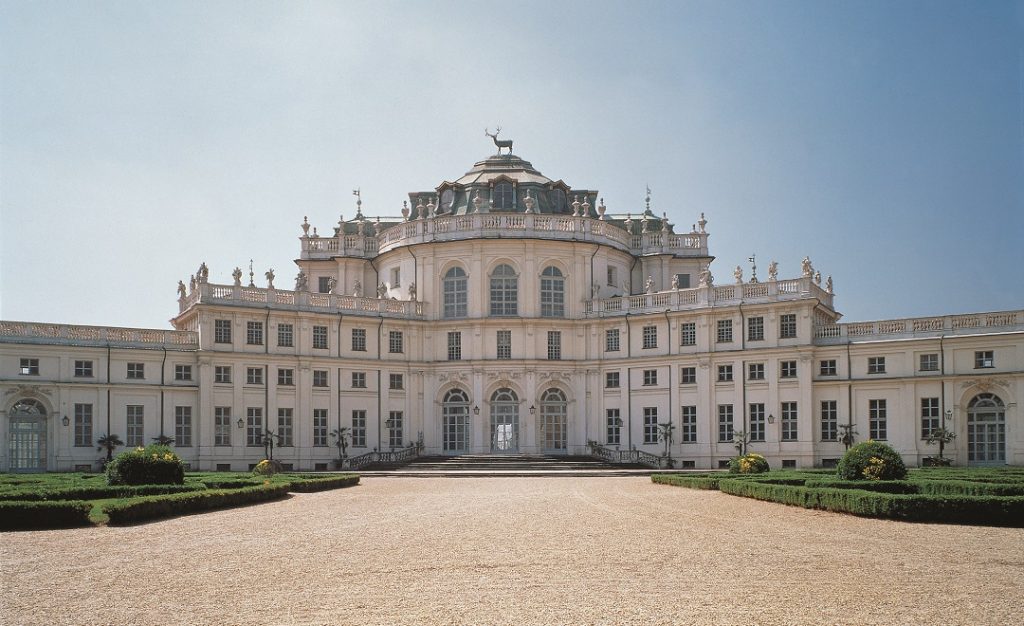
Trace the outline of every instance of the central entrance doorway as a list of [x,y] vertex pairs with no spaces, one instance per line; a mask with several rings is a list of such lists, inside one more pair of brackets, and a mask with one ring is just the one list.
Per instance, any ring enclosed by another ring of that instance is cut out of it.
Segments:
[[24,399],[17,402],[9,413],[9,468],[11,472],[42,472],[46,470],[47,447],[46,429],[47,425],[47,411],[41,403],[33,399]]
[[513,390],[506,388],[500,388],[494,392],[490,400],[491,414],[491,452],[496,453],[509,454],[518,452],[519,444],[519,404],[517,396]]
[[968,405],[968,460],[970,465],[1001,465],[1006,463],[1005,405],[999,397],[990,393],[981,393],[974,397]]

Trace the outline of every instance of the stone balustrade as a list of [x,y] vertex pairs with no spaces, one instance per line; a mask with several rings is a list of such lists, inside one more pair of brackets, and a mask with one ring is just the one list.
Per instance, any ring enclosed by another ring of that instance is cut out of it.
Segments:
[[164,347],[174,349],[198,349],[198,334],[190,331],[126,328],[6,321],[0,321],[0,337],[5,341],[29,343],[86,345],[124,347]]
[[833,295],[820,287],[809,277],[797,279],[703,287],[663,291],[647,294],[624,296],[586,301],[584,312],[587,317],[598,317],[667,311],[694,310],[717,306],[764,303],[814,298],[831,309],[833,305]]
[[418,301],[369,298],[334,294],[227,285],[199,283],[194,291],[179,300],[179,312],[182,313],[197,303],[226,305],[292,310],[401,318],[418,318],[423,316],[423,303]]
[[815,325],[815,344],[824,345],[880,339],[907,338],[920,338],[993,332],[1024,331],[1024,311],[999,312],[875,321]]
[[301,259],[323,259],[339,256],[369,258],[399,247],[430,242],[466,240],[484,238],[531,238],[562,241],[583,241],[604,244],[635,254],[669,254],[698,257],[708,256],[707,233],[674,234],[658,230],[640,234],[633,234],[611,222],[590,217],[557,215],[509,213],[476,213],[465,215],[450,215],[405,221],[391,226],[374,235],[373,223],[366,222],[364,235],[345,235],[341,237],[301,237]]

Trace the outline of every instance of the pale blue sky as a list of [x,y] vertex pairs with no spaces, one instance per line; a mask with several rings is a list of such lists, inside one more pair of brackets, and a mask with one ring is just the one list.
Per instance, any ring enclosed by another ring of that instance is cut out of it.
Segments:
[[781,277],[797,276],[803,255],[836,281],[837,307],[848,321],[1024,307],[1024,12],[1022,2],[408,2],[0,2],[0,319],[166,328],[177,310],[175,286],[206,260],[214,282],[230,282],[230,271],[254,258],[258,278],[270,266],[290,286],[303,214],[325,233],[341,212],[354,215],[352,188],[362,187],[365,213],[397,215],[405,195],[457,177],[494,150],[482,128],[500,123],[518,153],[551,178],[599,190],[611,212],[641,211],[646,183],[653,189],[652,207],[686,230],[705,211],[719,283],[756,252],[762,276],[770,258],[779,260]]

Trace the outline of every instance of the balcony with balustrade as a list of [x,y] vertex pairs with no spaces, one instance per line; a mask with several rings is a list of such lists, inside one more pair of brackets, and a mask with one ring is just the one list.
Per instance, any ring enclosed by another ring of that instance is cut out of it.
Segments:
[[987,334],[1011,332],[1024,332],[1024,311],[1011,311],[874,321],[830,324],[815,324],[814,343],[818,345],[833,345],[866,341],[925,338],[936,338],[942,336]]
[[300,311],[322,313],[335,313],[409,319],[423,318],[423,303],[418,301],[397,300],[384,298],[371,298],[325,293],[314,293],[303,291],[280,290],[271,288],[246,287],[238,285],[221,285],[210,283],[199,283],[191,293],[179,299],[179,316],[198,304],[221,305],[290,311]]
[[165,348],[171,350],[196,350],[199,345],[197,333],[185,330],[166,330],[75,325],[10,321],[0,321],[0,341],[8,343],[18,343],[137,348]]

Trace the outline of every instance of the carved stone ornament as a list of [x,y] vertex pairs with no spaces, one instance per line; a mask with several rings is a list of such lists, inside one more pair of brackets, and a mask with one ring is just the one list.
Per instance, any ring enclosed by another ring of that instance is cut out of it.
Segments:
[[968,380],[963,382],[960,386],[964,389],[975,387],[981,392],[987,392],[997,386],[1005,389],[1009,387],[1009,381],[998,379],[983,379],[981,380]]
[[524,204],[526,208],[525,213],[528,214],[532,214],[535,203],[535,199],[531,197],[531,193],[529,189],[527,189],[526,194],[523,200]]
[[29,385],[19,384],[7,389],[5,392],[5,398],[14,395],[42,395],[52,399],[52,391],[50,388],[33,385]]

